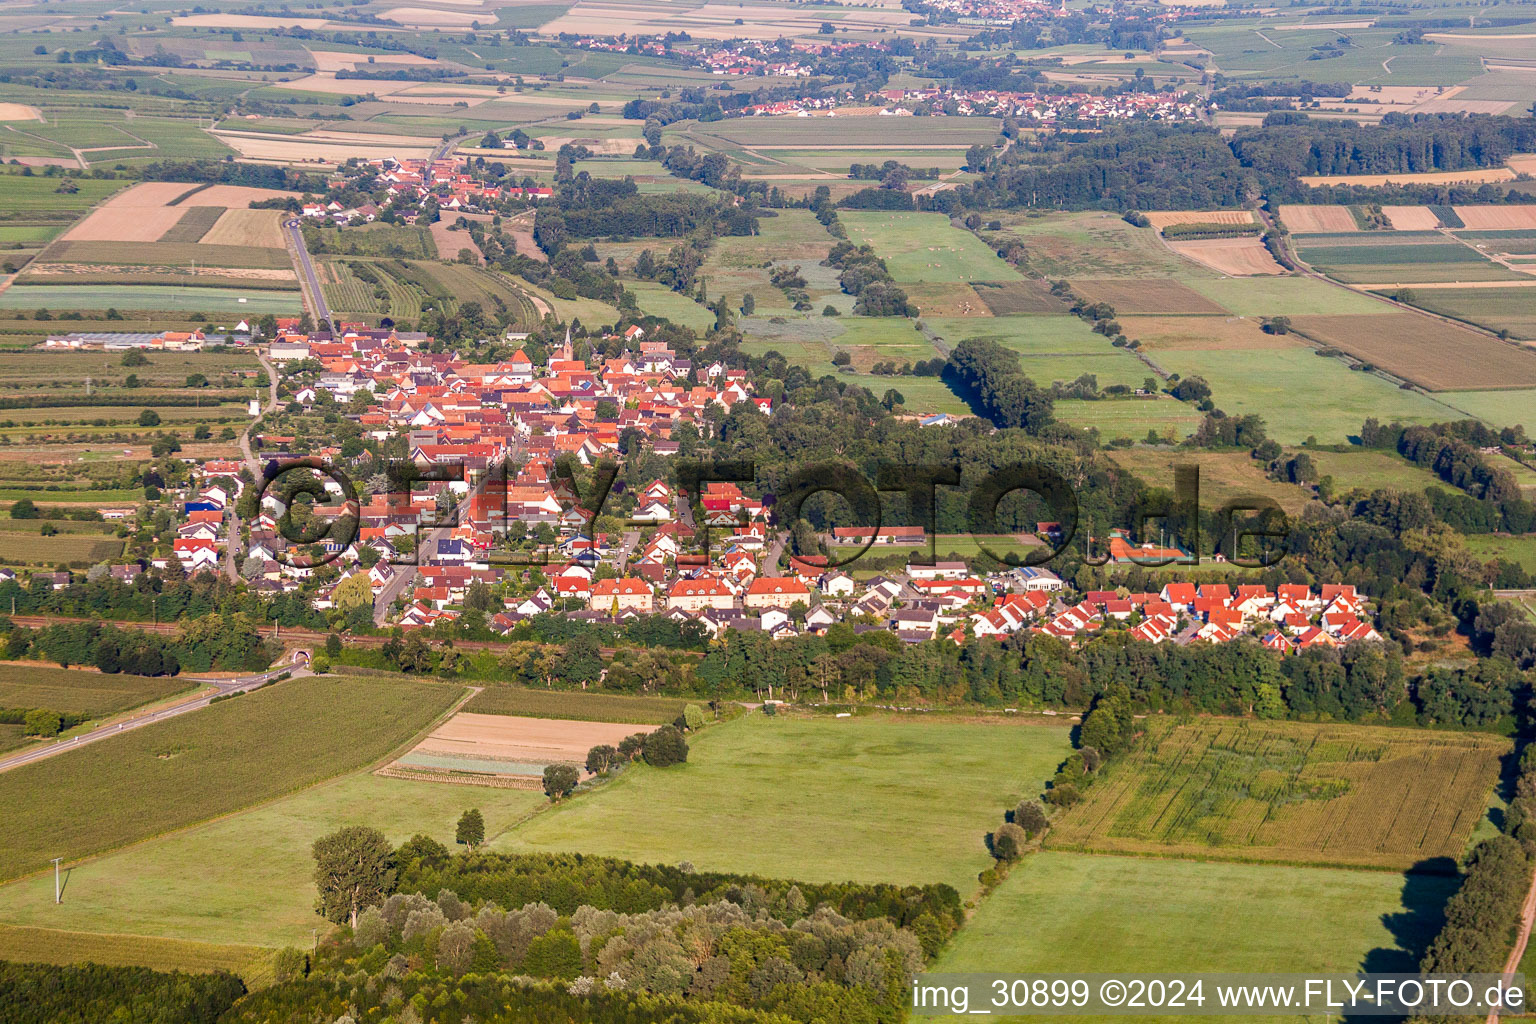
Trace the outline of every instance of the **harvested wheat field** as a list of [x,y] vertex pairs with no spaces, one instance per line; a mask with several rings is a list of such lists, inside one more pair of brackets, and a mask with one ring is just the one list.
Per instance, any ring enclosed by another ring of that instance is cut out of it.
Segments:
[[380,17],[397,22],[408,27],[466,27],[486,18],[486,14],[449,11],[420,7],[396,7],[383,12]]
[[201,244],[234,245],[261,248],[283,248],[285,243],[281,228],[281,212],[274,210],[233,209],[226,209],[213,226],[201,239]]
[[1389,184],[1429,184],[1483,183],[1513,180],[1516,174],[1507,167],[1442,172],[1313,176],[1303,176],[1298,179],[1309,186],[1336,185],[1352,185],[1379,186]]
[[1253,213],[1245,210],[1220,210],[1216,211],[1153,211],[1146,214],[1152,226],[1160,231],[1170,225],[1195,223],[1202,224],[1246,224],[1254,222]]
[[445,259],[456,259],[460,249],[468,249],[475,254],[477,262],[483,262],[483,254],[468,231],[456,230],[451,227],[462,217],[473,222],[487,223],[494,219],[489,214],[457,214],[451,213],[430,225],[429,230],[438,253]]
[[1354,232],[1358,230],[1354,217],[1346,207],[1330,205],[1308,205],[1286,204],[1280,208],[1280,217],[1291,232],[1297,234]]
[[589,749],[602,744],[617,746],[626,736],[653,731],[654,726],[539,718],[459,712],[387,768],[385,772],[450,781],[533,787],[541,786],[544,767],[565,762],[581,769],[583,777],[589,777],[583,768]]
[[60,237],[72,241],[105,241],[154,242],[179,221],[185,210],[166,205],[187,192],[192,186],[182,182],[152,182],[136,185],[110,199]]
[[43,120],[42,114],[36,107],[21,103],[9,102],[0,102],[0,121],[25,121],[30,120],[39,121]]
[[300,78],[272,83],[272,87],[291,90],[346,95],[372,93],[378,96],[383,96],[409,88],[415,83],[408,81],[349,79],[338,79],[332,72],[319,72]]
[[307,141],[297,137],[253,135],[249,133],[214,131],[215,135],[245,158],[283,162],[343,162],[349,158],[371,159],[392,156],[400,158],[426,158],[432,153],[432,146],[368,144],[349,144],[332,140]]
[[1517,173],[1536,174],[1536,154],[1514,154],[1507,159],[1506,164]]
[[1454,210],[1464,223],[1466,228],[1472,230],[1536,230],[1536,206],[1488,206],[1455,206]]
[[1277,275],[1286,273],[1256,236],[1235,238],[1210,239],[1171,243],[1173,250],[1201,264],[1221,273],[1233,276]]
[[1426,206],[1383,206],[1381,210],[1395,231],[1414,231],[1435,230],[1440,224],[1438,216]]
[[1293,316],[1293,328],[1319,343],[1340,350],[1403,379],[1433,391],[1524,388],[1536,387],[1536,352],[1509,344],[1490,336],[1421,313],[1401,312],[1365,315]]

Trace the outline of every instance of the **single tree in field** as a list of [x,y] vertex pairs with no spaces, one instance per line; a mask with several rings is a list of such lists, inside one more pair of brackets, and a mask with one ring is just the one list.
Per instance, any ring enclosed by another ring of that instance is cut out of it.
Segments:
[[599,744],[591,748],[586,757],[585,766],[588,773],[599,774],[608,770],[616,762],[618,755],[613,745]]
[[992,847],[994,856],[1001,861],[1013,861],[1021,856],[1027,843],[1027,838],[1023,829],[1018,825],[1011,823],[1005,823],[997,828],[992,837]]
[[315,840],[312,851],[316,864],[314,876],[318,892],[316,911],[333,923],[347,923],[355,928],[358,916],[363,910],[380,905],[393,890],[396,878],[393,849],[379,830],[361,826],[349,826]]
[[688,746],[681,732],[674,726],[667,725],[659,728],[646,736],[643,746],[643,756],[647,764],[657,767],[666,767],[687,761]]
[[476,808],[470,808],[463,813],[457,824],[456,837],[457,843],[465,845],[471,853],[485,841],[485,827],[482,813]]
[[552,764],[545,767],[543,778],[545,792],[552,802],[557,802],[570,794],[579,782],[579,772],[574,766],[566,764]]
[[1043,807],[1036,800],[1030,799],[1021,802],[1014,811],[1013,823],[1019,826],[1030,837],[1038,836],[1048,828],[1049,822]]

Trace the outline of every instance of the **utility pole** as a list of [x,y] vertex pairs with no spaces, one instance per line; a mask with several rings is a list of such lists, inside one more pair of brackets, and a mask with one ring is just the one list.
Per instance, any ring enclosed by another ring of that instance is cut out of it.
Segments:
[[63,858],[61,856],[51,859],[55,866],[55,905],[61,904],[60,864]]

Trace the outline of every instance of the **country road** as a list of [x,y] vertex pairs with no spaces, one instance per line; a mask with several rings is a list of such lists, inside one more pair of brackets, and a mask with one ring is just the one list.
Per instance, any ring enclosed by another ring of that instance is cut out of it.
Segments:
[[205,680],[189,677],[190,682],[205,682],[209,685],[200,689],[196,693],[138,716],[107,723],[67,740],[33,747],[0,759],[0,773],[76,749],[91,743],[208,706],[215,698],[265,683],[279,675],[290,672],[295,676],[310,674],[308,669],[286,665],[257,674],[230,679]]
[[292,242],[294,255],[305,289],[310,295],[313,315],[316,322],[323,320],[330,324],[330,314],[302,234],[299,218],[292,218],[283,224]]

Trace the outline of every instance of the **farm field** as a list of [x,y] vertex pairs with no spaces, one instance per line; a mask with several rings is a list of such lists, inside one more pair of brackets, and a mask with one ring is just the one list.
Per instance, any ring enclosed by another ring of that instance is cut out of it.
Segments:
[[1509,741],[1484,734],[1413,733],[1369,727],[1211,719],[1180,726],[1167,720],[1148,720],[1147,733],[1134,751],[1088,792],[1084,800],[1056,821],[1046,841],[1051,848],[1211,857],[1223,859],[1406,869],[1439,858],[1455,864],[1484,812]]
[[1294,234],[1337,232],[1354,232],[1359,229],[1349,209],[1343,206],[1286,204],[1281,206],[1279,216],[1284,225]]
[[447,709],[462,691],[457,687],[388,680],[309,677],[279,684],[89,746],[69,755],[23,766],[0,775],[0,798],[8,809],[8,838],[0,854],[0,878],[11,878],[47,867],[49,857],[63,855],[72,861],[205,820],[357,768],[391,751]]
[[1127,337],[1140,341],[1142,349],[1156,359],[1159,352],[1178,350],[1203,350],[1236,351],[1294,348],[1305,344],[1293,335],[1270,334],[1262,331],[1259,318],[1214,316],[1154,316],[1132,315],[1117,317]]
[[1528,572],[1536,572],[1536,536],[1505,536],[1489,534],[1474,534],[1465,537],[1465,546],[1478,560],[1489,561],[1498,558],[1519,564]]
[[1282,275],[1287,273],[1274,259],[1257,236],[1203,239],[1170,243],[1170,249],[1220,274],[1233,276]]
[[42,177],[24,177],[18,173],[6,173],[0,180],[0,213],[35,213],[56,216],[63,211],[83,211],[126,187],[130,183],[120,180],[83,178],[73,180],[79,190],[73,193],[59,193],[60,183],[58,179]]
[[1445,421],[1450,408],[1424,395],[1400,389],[1376,376],[1347,369],[1339,360],[1320,357],[1306,348],[1236,351],[1159,351],[1156,359],[1167,371],[1204,377],[1211,386],[1217,405],[1230,415],[1258,414],[1264,419],[1269,436],[1283,444],[1298,444],[1313,436],[1323,443],[1340,443],[1357,434],[1365,419],[1374,416],[1386,423],[1396,419],[1406,424],[1426,424]]
[[1339,452],[1308,448],[1307,453],[1312,460],[1320,476],[1334,477],[1335,491],[1340,493],[1356,488],[1368,491],[1380,488],[1419,492],[1429,486],[1448,487],[1445,483],[1429,471],[1413,464],[1391,452],[1363,449]]
[[[702,869],[727,870],[819,881],[947,882],[967,894],[976,889],[975,875],[990,862],[982,839],[1002,809],[1039,790],[1068,750],[1068,729],[1062,726],[900,720],[881,716],[811,720],[757,716],[710,726],[691,740],[688,764],[663,772],[641,768],[625,773],[589,796],[541,814],[497,843],[503,849],[582,851],[648,862],[690,860]],[[902,822],[902,843],[887,842],[894,821]],[[711,827],[698,828],[701,807],[709,807]]]
[[[1134,473],[1150,486],[1171,492],[1175,484],[1175,467],[1193,465],[1200,469],[1200,497],[1203,508],[1217,509],[1232,501],[1259,497],[1271,499],[1289,514],[1298,513],[1310,495],[1297,486],[1270,479],[1256,460],[1244,452],[1206,452],[1198,450],[1171,450],[1147,447],[1137,447],[1108,453],[1108,458],[1122,468]],[[1131,436],[1140,441],[1144,434]]]
[[643,312],[659,316],[701,332],[713,326],[715,321],[714,314],[688,296],[673,291],[664,285],[646,281],[632,281],[624,283],[626,288],[635,293],[637,303]]
[[917,414],[946,413],[956,415],[970,415],[971,411],[967,403],[954,393],[941,378],[908,376],[884,377],[861,374],[845,376],[852,382],[867,388],[877,397],[882,397],[887,389],[895,389],[902,397],[902,405],[907,414]]
[[988,234],[988,238],[1016,238],[1026,244],[1028,269],[1050,280],[1062,278],[1186,278],[1211,276],[1168,250],[1153,230],[1135,228],[1115,214],[1099,212],[1051,213],[1034,211],[999,213],[1002,231]]
[[[181,939],[65,931],[46,927],[22,927],[0,924],[0,959],[23,963],[48,963],[66,965],[88,962],[110,966],[143,966],[154,970],[199,973],[223,970],[236,974],[253,988],[271,981],[270,950],[263,947],[209,944]],[[52,901],[50,892],[43,898]]]
[[[957,934],[930,970],[937,972],[1119,972],[1134,973],[1219,971],[1353,973],[1363,970],[1411,972],[1443,923],[1440,907],[1458,885],[1454,878],[1426,875],[1073,854],[1047,851],[1026,857]],[[1298,1020],[1255,1016],[1254,1021]]]
[[1349,316],[1293,316],[1292,327],[1322,345],[1333,347],[1433,391],[1536,386],[1536,354],[1489,337],[1430,317],[1401,311],[1365,317]]
[[125,313],[143,311],[206,311],[231,314],[299,314],[301,303],[299,292],[262,289],[136,284],[128,285],[72,285],[15,285],[0,294],[0,308],[33,310],[37,308],[95,310],[115,307]]
[[12,566],[51,566],[60,563],[83,567],[87,565],[120,557],[125,543],[119,539],[60,533],[46,538],[4,532],[0,537],[0,564]]
[[1536,296],[1531,288],[1512,288],[1422,289],[1412,290],[1411,303],[1428,311],[1477,325],[1495,332],[1506,330],[1516,339],[1536,341]]
[[1189,286],[1233,314],[1241,316],[1273,316],[1280,315],[1378,313],[1385,309],[1381,303],[1352,291],[1311,278],[1290,276],[1240,279],[1189,279]]
[[681,714],[686,702],[664,697],[630,697],[611,694],[552,691],[510,686],[487,686],[465,705],[465,711],[478,714],[518,715],[543,718],[659,725],[671,723]]
[[1443,392],[1435,396],[1449,407],[1498,427],[1521,425],[1527,427],[1528,432],[1536,429],[1536,389],[1518,389],[1514,390],[1492,391]]
[[453,716],[389,766],[388,770],[443,782],[496,783],[538,789],[546,766],[563,763],[576,765],[586,779],[584,764],[587,752],[599,743],[614,746],[631,734],[652,731],[647,727],[608,722],[526,717],[503,714],[487,715],[465,711]]
[[148,677],[65,669],[44,665],[7,664],[0,672],[0,708],[43,709],[84,714],[98,718],[197,687],[196,683],[176,677]]
[[1095,375],[1101,388],[1116,384],[1138,387],[1153,374],[1152,370],[1124,348],[1117,348],[1101,335],[1094,334],[1082,320],[1069,315],[1018,315],[1009,317],[936,319],[927,321],[928,326],[953,346],[968,338],[987,338],[1020,353],[1022,370],[1040,385],[1047,385],[1054,381],[1071,381],[1086,373]]
[[952,227],[947,216],[940,214],[848,210],[840,212],[839,219],[847,229],[850,242],[871,245],[886,262],[891,275],[901,284],[924,282],[961,283],[971,281],[1009,281],[1018,279],[1018,274],[970,232]]
[[1104,441],[1122,438],[1145,441],[1149,431],[1155,431],[1164,442],[1176,443],[1193,433],[1205,416],[1191,405],[1170,399],[1095,401],[1065,399],[1055,402],[1055,414],[1060,420],[1082,428],[1098,428]]
[[[488,837],[494,837],[547,802],[542,793],[517,790],[446,786],[361,773],[326,782],[252,809],[78,865],[70,872],[69,898],[59,907],[51,903],[51,873],[0,886],[0,923],[18,925],[184,939],[206,943],[266,946],[303,945],[323,922],[313,911],[311,845],[317,837],[348,824],[379,828],[395,845],[420,832],[453,848],[455,823],[465,809],[479,807],[486,820]],[[5,950],[5,929],[0,926],[0,954]]]
[[1070,282],[1075,292],[1091,302],[1106,302],[1120,314],[1219,314],[1225,311],[1222,307],[1181,282],[1170,279],[1079,279]]

